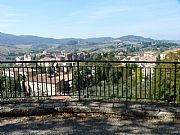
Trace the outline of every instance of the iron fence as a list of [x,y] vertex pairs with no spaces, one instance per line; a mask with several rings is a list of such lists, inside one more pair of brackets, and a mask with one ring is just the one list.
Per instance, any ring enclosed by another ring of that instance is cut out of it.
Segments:
[[79,101],[87,98],[91,100],[102,99],[124,100],[125,101],[135,100],[151,102],[163,102],[177,104],[180,102],[180,62],[165,62],[157,61],[159,62],[145,61],[26,61],[22,62],[6,61],[0,61],[0,96],[1,100],[5,99],[28,98],[38,98],[38,99],[47,97],[67,95],[77,97]]

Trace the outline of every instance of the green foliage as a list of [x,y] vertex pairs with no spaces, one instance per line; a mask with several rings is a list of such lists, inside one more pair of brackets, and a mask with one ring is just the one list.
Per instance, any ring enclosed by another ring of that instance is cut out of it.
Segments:
[[[55,68],[53,67],[48,67],[47,69],[47,73],[52,75],[53,74],[55,73]],[[45,72],[45,69],[44,70]]]

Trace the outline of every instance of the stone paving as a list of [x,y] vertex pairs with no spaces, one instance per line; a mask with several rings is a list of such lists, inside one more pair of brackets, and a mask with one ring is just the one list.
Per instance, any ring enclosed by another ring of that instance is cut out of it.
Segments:
[[9,118],[0,118],[0,135],[56,135],[61,135],[59,134],[68,135],[119,135],[124,134],[122,135],[140,134],[155,135],[159,134],[166,135],[172,134],[173,135],[178,135],[180,132],[180,121],[178,120],[166,119],[153,119],[131,118],[111,118],[95,117],[97,118],[90,117],[92,118],[79,117],[73,118],[75,117],[69,117],[67,113],[63,115],[52,115],[27,117]]
[[172,105],[159,104],[147,103],[138,103],[128,102],[126,105],[126,102],[111,103],[107,102],[97,102],[87,101],[79,102],[73,101],[54,99],[52,100],[46,100],[38,102],[34,100],[33,101],[5,102],[0,102],[0,135],[28,135],[26,134],[39,135],[63,134],[72,135],[76,134],[79,135],[96,135],[100,134],[104,135],[123,134],[164,134],[162,135],[171,134],[180,134],[180,106],[173,107]]

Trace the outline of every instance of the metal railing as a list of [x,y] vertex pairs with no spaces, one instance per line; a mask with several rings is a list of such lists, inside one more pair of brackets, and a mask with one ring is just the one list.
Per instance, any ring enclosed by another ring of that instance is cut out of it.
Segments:
[[145,61],[26,61],[22,62],[6,61],[0,61],[0,99],[29,98],[36,98],[38,99],[46,97],[67,95],[77,97],[79,101],[87,98],[91,100],[102,99],[108,99],[129,101],[133,100],[138,101],[157,102],[161,102],[172,103],[175,105],[180,102],[180,62],[165,62],[157,61],[159,62]]

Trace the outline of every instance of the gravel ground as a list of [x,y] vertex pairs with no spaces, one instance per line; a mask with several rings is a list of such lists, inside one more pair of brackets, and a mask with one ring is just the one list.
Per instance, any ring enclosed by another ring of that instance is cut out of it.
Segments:
[[25,135],[29,134],[36,135],[50,135],[54,134],[54,135],[58,134],[71,135],[77,134],[78,135],[96,135],[100,134],[102,135],[125,134],[151,134],[149,135],[156,134],[164,134],[162,135],[171,134],[180,134],[180,120],[160,119],[151,119],[129,118],[118,118],[120,119],[114,118],[99,118],[101,117],[92,118],[74,117],[69,117],[67,113],[62,115],[54,116],[48,115],[50,116],[39,116],[29,117],[7,118],[0,118],[0,135]]

